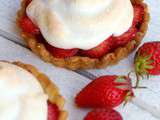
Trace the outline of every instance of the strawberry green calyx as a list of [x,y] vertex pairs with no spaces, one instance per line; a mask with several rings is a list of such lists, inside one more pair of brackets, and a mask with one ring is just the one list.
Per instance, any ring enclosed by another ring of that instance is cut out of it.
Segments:
[[127,91],[125,96],[124,99],[124,106],[129,102],[131,101],[134,96],[134,94],[132,90],[131,79],[130,79],[128,75],[128,77],[124,76],[118,76],[116,80],[117,86],[115,87],[122,90],[126,90]]
[[145,56],[142,56],[138,54],[135,60],[135,69],[137,74],[141,76],[146,75],[148,74],[148,70],[151,69],[153,69],[153,66],[151,65],[152,61],[150,58],[151,58],[151,55],[147,56],[149,55]]
[[118,76],[115,81],[116,85],[116,88],[123,90],[130,90],[132,85],[131,86],[131,81],[129,77],[123,76]]
[[136,71],[137,80],[136,87],[138,87],[139,83],[139,78],[142,77],[142,79],[144,75],[150,76],[149,75],[148,70],[150,70],[154,68],[151,64],[153,61],[151,59],[152,56],[150,55],[140,55],[138,52],[135,59],[135,73]]
[[125,76],[118,76],[116,80],[116,83],[126,83],[127,81]]

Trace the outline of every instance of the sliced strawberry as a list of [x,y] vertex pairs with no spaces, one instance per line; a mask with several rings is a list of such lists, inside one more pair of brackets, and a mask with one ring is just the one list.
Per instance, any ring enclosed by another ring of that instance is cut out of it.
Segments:
[[135,25],[136,27],[136,25],[141,23],[143,20],[144,13],[144,9],[143,6],[139,5],[134,5],[134,16],[133,25]]
[[144,13],[144,8],[140,5],[134,5],[134,16],[133,23],[129,30],[120,36],[116,37],[115,37],[114,41],[115,39],[115,45],[114,43],[115,47],[114,45],[115,48],[119,46],[122,46],[126,44],[130,41],[133,40],[133,39],[135,36],[137,32],[137,30],[138,30],[143,19]]
[[57,106],[56,105],[49,102],[48,103],[48,120],[58,120],[59,118],[59,111]]
[[115,41],[114,48],[115,48],[119,46],[122,46],[126,44],[130,41],[135,37],[137,31],[135,27],[132,25],[132,27],[126,32],[120,36],[116,37],[114,37],[114,43]]
[[85,116],[84,120],[123,120],[121,115],[116,111],[112,109],[98,109],[94,110],[88,113],[86,117]]
[[20,22],[19,22],[22,30],[25,32],[35,35],[40,34],[40,32],[39,28],[35,26],[31,20],[27,17],[26,16],[22,18],[21,18]]
[[98,58],[103,56],[110,51],[112,44],[112,37],[109,38],[102,43],[96,47],[92,49],[88,50],[81,50],[80,53],[82,56],[85,56],[93,58]]
[[46,47],[53,56],[59,58],[64,58],[71,57],[77,54],[79,49],[62,49],[54,47],[48,44],[46,44]]

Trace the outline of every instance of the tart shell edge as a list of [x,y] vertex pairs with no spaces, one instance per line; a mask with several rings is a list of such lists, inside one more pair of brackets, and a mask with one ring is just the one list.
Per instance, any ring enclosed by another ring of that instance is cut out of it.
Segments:
[[29,64],[25,64],[21,62],[17,61],[18,62],[11,62],[5,61],[3,62],[7,62],[18,66],[26,70],[36,77],[39,82],[41,85],[44,91],[48,96],[49,97],[49,101],[54,104],[58,106],[56,107],[58,107],[60,112],[59,117],[59,119],[57,120],[67,120],[68,113],[62,108],[64,108],[64,104],[65,102],[64,98],[60,95],[59,90],[53,82],[51,82],[47,76],[39,71],[38,69],[33,66]]

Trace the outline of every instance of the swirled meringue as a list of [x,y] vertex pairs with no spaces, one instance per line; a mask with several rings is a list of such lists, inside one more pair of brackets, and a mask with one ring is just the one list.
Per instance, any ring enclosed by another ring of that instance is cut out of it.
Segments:
[[59,48],[68,49],[77,48],[87,50],[95,47],[101,43],[112,35],[117,36],[122,34],[130,28],[132,24],[134,14],[133,7],[130,0],[75,0],[33,0],[27,8],[27,14],[32,21],[39,27],[42,34],[46,41],[51,45]]

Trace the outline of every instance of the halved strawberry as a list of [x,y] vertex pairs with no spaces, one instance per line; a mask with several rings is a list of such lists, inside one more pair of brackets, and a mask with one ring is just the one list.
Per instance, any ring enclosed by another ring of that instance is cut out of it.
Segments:
[[48,103],[48,120],[58,120],[59,118],[59,111],[57,106],[56,105],[49,102]]
[[125,45],[126,44],[130,41],[135,37],[137,31],[135,27],[132,25],[132,27],[126,32],[120,36],[116,37],[114,37],[114,39],[115,45],[114,43],[114,48]]
[[134,16],[133,25],[135,25],[135,26],[140,23],[142,23],[144,14],[144,9],[142,5],[134,5]]
[[134,7],[134,17],[132,25],[129,30],[120,36],[116,37],[115,38],[115,45],[114,43],[115,47],[122,46],[126,44],[130,41],[135,37],[137,30],[138,32],[139,26],[142,22],[144,13],[144,8],[140,5],[136,5],[132,6]]
[[95,110],[94,110],[88,113],[86,117],[85,116],[84,120],[123,120],[121,115],[120,114],[120,113],[112,109],[97,109]]
[[19,22],[21,29],[25,32],[35,35],[40,34],[40,32],[39,28],[35,25],[33,23],[27,16],[23,17],[22,17]]
[[77,53],[79,49],[74,48],[76,49],[62,49],[54,47],[46,43],[46,47],[53,56],[59,58],[64,58],[71,57],[77,54]]
[[110,51],[112,44],[112,36],[106,40],[96,47],[92,49],[88,50],[81,50],[80,53],[82,56],[85,56],[93,58],[98,58],[103,56]]

